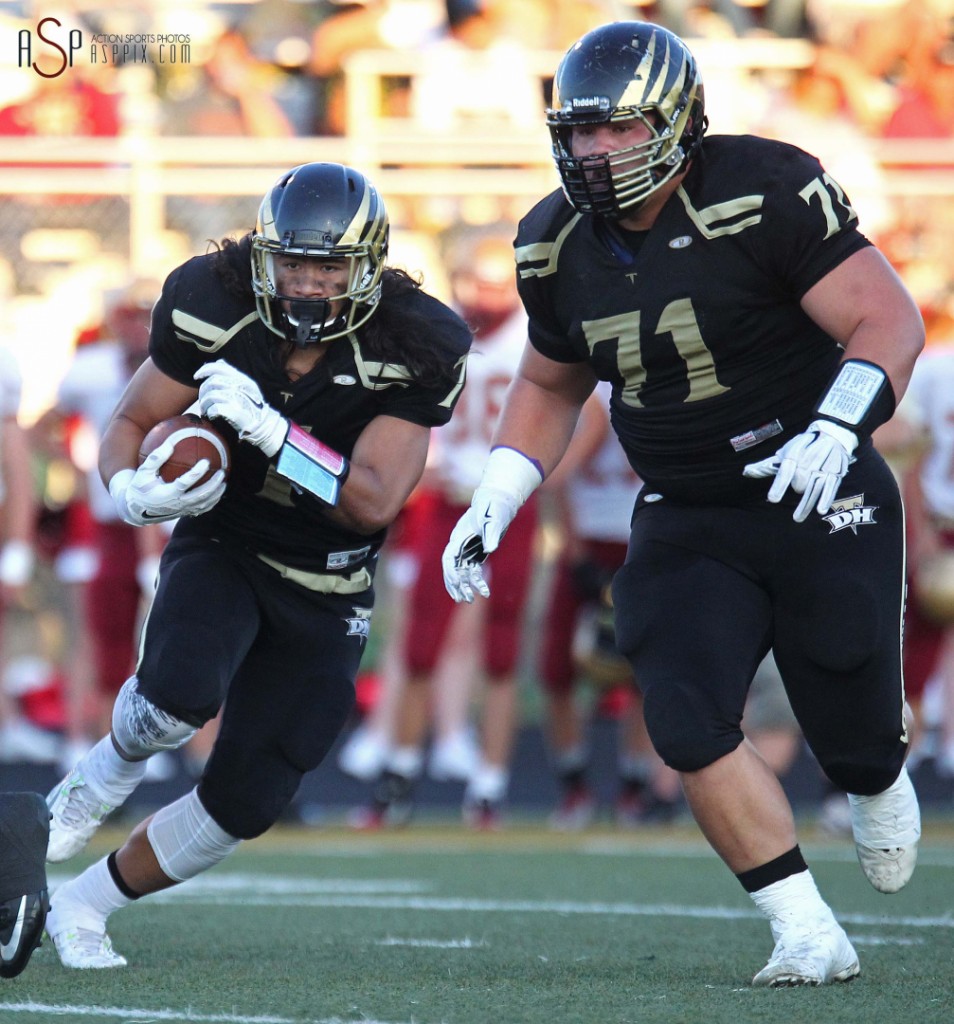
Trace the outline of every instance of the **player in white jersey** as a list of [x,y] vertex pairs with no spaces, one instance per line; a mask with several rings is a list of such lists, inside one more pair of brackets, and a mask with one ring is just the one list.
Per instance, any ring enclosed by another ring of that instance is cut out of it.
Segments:
[[930,692],[937,700],[923,700],[923,726],[935,726],[940,737],[935,762],[940,773],[954,776],[954,341],[929,345],[916,362],[909,388],[897,414],[924,437],[927,446],[924,455],[907,474],[905,494],[909,528],[909,567],[911,583],[905,629],[905,676],[908,699],[916,703]]
[[[3,523],[2,542],[0,546],[0,612],[19,600],[32,576],[34,565],[33,533],[36,510],[27,443],[18,419],[22,382],[19,367],[13,353],[0,347],[0,519]],[[19,716],[11,699],[0,690],[0,760],[45,760],[55,755],[55,747],[48,735]]]
[[31,486],[27,450],[18,420],[22,383],[19,367],[12,353],[4,348],[0,348],[0,503],[3,509],[6,528],[0,553],[0,585],[3,589],[5,598],[16,595],[28,581],[33,570],[32,519],[35,511]]
[[557,830],[575,830],[590,824],[598,805],[587,778],[590,755],[586,724],[578,696],[580,685],[587,680],[606,689],[597,706],[614,703],[613,696],[621,696],[617,758],[619,782],[614,814],[619,825],[629,827],[650,816],[668,816],[675,808],[679,785],[677,776],[664,766],[653,750],[643,720],[641,699],[627,661],[616,651],[608,584],[625,559],[634,502],[641,486],[608,422],[609,385],[600,384],[587,402],[575,436],[566,456],[550,480],[564,543],[550,586],[539,667],[545,698],[546,730],[553,768],[561,788],[561,798],[549,821]]
[[[121,520],[96,468],[98,442],[130,378],[148,354],[150,311],[162,288],[159,280],[135,279],[108,299],[102,339],[80,345],[58,388],[55,406],[37,422],[37,433],[44,438],[63,434],[65,422],[75,417],[83,424],[89,450],[80,444],[70,446],[70,453],[85,476],[85,495],[92,523],[93,566],[72,580],[82,587],[82,606],[79,616],[90,639],[96,702],[103,706],[91,728],[96,737],[107,727],[113,700],[131,671],[135,660],[135,637],[142,596],[151,596],[159,557],[168,533],[159,525],[138,530]],[[70,742],[63,757],[67,768],[85,752],[81,705],[86,703],[83,693],[69,695],[73,705]],[[78,673],[70,685],[80,686]]]
[[[446,600],[439,562],[447,532],[469,503],[490,448],[491,434],[507,389],[515,373],[526,341],[526,316],[517,298],[510,231],[494,227],[463,232],[448,254],[455,305],[474,333],[466,383],[451,420],[432,441],[420,499],[427,519],[418,524],[417,576],[410,598],[403,639],[405,681],[391,748],[371,806],[352,816],[352,823],[365,829],[406,822],[412,810],[412,789],[424,766],[424,748],[435,702],[442,699],[453,704],[459,722],[468,704],[472,664],[476,660],[483,669],[486,682],[478,753],[464,795],[464,819],[474,827],[495,828],[509,784],[509,766],[517,721],[516,665],[519,652],[523,610],[530,582],[535,516],[531,513],[511,530],[494,566],[495,598],[487,608],[457,607]],[[459,679],[438,698],[434,693],[440,659],[461,628],[471,637],[479,629],[478,651],[455,651]],[[445,735],[434,737],[464,757],[467,738],[445,726]],[[431,757],[445,778],[439,746]],[[473,616],[481,620],[468,623],[459,620]]]

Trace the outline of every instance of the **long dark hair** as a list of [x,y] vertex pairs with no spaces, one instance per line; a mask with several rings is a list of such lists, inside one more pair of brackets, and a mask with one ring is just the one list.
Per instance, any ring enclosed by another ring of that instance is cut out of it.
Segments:
[[[375,314],[357,331],[367,352],[384,363],[405,366],[414,380],[425,387],[449,387],[456,381],[456,372],[447,357],[440,354],[447,346],[439,330],[429,318],[409,310],[406,304],[393,302],[394,298],[421,289],[421,283],[404,270],[388,267],[383,271],[381,300]],[[227,290],[238,297],[254,300],[251,279],[251,232],[239,240],[224,238],[212,252],[216,272]],[[294,349],[293,344],[276,339],[276,350],[282,363]]]

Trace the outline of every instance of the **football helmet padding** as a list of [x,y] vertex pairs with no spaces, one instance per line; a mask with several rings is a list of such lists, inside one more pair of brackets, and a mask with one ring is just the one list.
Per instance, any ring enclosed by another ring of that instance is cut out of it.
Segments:
[[[270,331],[300,347],[332,340],[357,329],[373,315],[381,295],[381,280],[388,248],[389,220],[383,199],[368,179],[355,169],[336,163],[306,163],[284,173],[262,199],[252,237],[251,253],[252,283],[259,315]],[[318,299],[299,299],[277,293],[273,259],[278,253],[349,260],[348,284],[342,294]],[[331,317],[331,301],[345,299],[345,307],[336,317]]]
[[[552,105],[546,113],[555,160],[567,199],[577,211],[618,219],[642,204],[647,198],[684,168],[701,143],[706,127],[703,83],[693,55],[677,36],[656,24],[637,21],[622,21],[605,25],[588,32],[566,52],[554,77]],[[643,143],[607,154],[575,158],[572,149],[573,126],[592,125],[639,118],[650,130],[653,136]]]

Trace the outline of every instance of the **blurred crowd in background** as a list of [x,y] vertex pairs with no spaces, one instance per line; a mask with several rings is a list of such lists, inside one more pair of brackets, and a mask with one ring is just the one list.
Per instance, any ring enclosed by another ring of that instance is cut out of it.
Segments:
[[[559,55],[590,27],[622,17],[658,21],[689,40],[705,80],[712,133],[750,132],[790,141],[816,154],[858,210],[862,228],[891,259],[922,307],[929,343],[909,398],[877,439],[903,479],[910,518],[910,594],[906,641],[907,696],[920,713],[913,757],[954,780],[954,246],[954,0],[418,0],[206,2],[0,2],[0,39],[11,56],[19,33],[50,17],[85,40],[73,66],[51,78],[7,59],[0,70],[0,300],[4,541],[0,561],[4,616],[0,679],[0,763],[34,762],[66,768],[103,729],[104,710],[130,670],[164,537],[119,524],[95,472],[97,438],[119,393],[145,352],[150,308],[166,272],[217,238],[245,233],[274,174],[259,169],[245,188],[226,185],[226,169],[329,159],[354,163],[380,186],[392,217],[391,263],[421,273],[429,289],[465,313],[494,373],[473,378],[450,427],[439,431],[426,481],[393,532],[381,572],[381,592],[354,730],[340,753],[341,770],[368,783],[368,802],[350,817],[356,827],[377,828],[409,819],[417,777],[465,783],[464,812],[472,825],[494,827],[506,802],[515,732],[527,721],[542,725],[559,796],[551,820],[558,828],[582,828],[598,813],[589,765],[592,720],[619,723],[613,816],[624,827],[673,818],[681,805],[677,785],[649,750],[628,671],[614,655],[605,583],[623,555],[637,479],[606,450],[606,401],[599,392],[587,408],[574,456],[542,493],[513,563],[513,589],[503,609],[459,608],[422,649],[443,595],[434,553],[475,485],[503,390],[515,368],[524,329],[507,254],[517,217],[555,185],[542,113]],[[749,733],[781,774],[800,751],[798,734],[770,663],[755,688]],[[110,191],[109,174],[132,167],[149,146],[182,169],[186,184],[144,171],[123,195]],[[110,41],[133,36],[185,39],[147,60],[114,61]],[[183,754],[185,771],[200,772],[208,735]],[[844,828],[839,794],[830,794],[831,828]],[[143,228],[142,196],[159,201],[159,213]],[[37,52],[34,61],[59,61],[56,51]],[[439,188],[420,186],[437,166]],[[156,757],[154,774],[177,770]]]

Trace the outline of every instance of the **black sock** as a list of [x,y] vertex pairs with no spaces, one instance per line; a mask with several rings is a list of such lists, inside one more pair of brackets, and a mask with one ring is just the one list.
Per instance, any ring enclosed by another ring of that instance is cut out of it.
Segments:
[[801,853],[800,849],[797,845],[790,850],[776,858],[758,867],[736,874],[737,878],[748,893],[753,893],[795,874],[809,869]]
[[116,861],[116,855],[117,851],[112,851],[107,858],[107,866],[114,883],[122,895],[129,899],[134,900],[141,898],[142,894],[134,891],[125,881],[119,871]]

